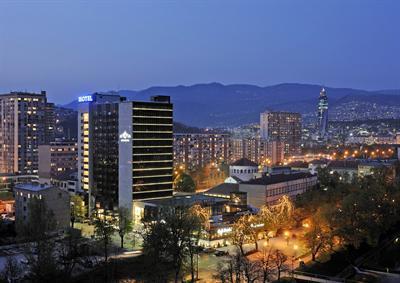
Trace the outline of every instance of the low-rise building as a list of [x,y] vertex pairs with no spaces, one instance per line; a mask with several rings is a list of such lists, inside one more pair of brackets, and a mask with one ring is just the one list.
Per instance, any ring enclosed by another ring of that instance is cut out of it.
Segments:
[[236,219],[240,216],[240,213],[249,212],[247,205],[236,202],[224,197],[219,197],[203,194],[177,194],[170,198],[138,201],[134,203],[135,219],[133,220],[137,223],[140,222],[143,218],[148,220],[155,219],[162,209],[179,209],[183,207],[189,208],[195,205],[199,205],[209,213],[209,227],[203,231],[200,241],[200,245],[208,247],[215,247],[228,244],[229,240],[229,236],[232,230],[232,225]]
[[289,174],[279,174],[265,175],[259,178],[253,179],[239,184],[239,192],[243,192],[247,193],[247,204],[252,207],[259,208],[265,205],[271,205],[277,202],[281,197],[285,195],[293,198],[300,194],[301,194],[315,186],[317,183],[317,177],[309,173],[301,172],[292,172]]
[[326,159],[316,159],[311,161],[310,161],[308,165],[309,170],[311,174],[317,174],[318,172],[318,168],[326,168],[329,161]]
[[13,189],[15,185],[20,184],[35,182],[37,182],[39,176],[35,175],[15,174],[0,174],[0,191],[10,191]]
[[247,181],[253,178],[254,176],[258,171],[258,164],[246,158],[242,158],[232,163],[229,167],[229,173],[231,177],[236,177],[243,181]]
[[228,199],[233,203],[237,204],[238,205],[247,205],[247,197],[246,193],[242,192],[239,191],[239,184],[229,183],[223,183],[214,187],[203,193],[204,195],[212,197]]
[[374,162],[363,162],[358,165],[358,175],[359,177],[363,177],[371,175],[375,172],[373,171],[380,168],[385,168],[385,167],[393,170],[393,175],[394,173],[394,167],[392,163],[386,162],[380,162],[376,161]]
[[338,173],[343,180],[347,182],[352,182],[350,181],[358,175],[358,166],[361,162],[357,160],[333,160],[328,163],[327,167],[331,174],[335,173],[334,172]]
[[59,188],[50,185],[30,183],[32,184],[22,184],[16,185],[14,189],[15,201],[15,215],[16,225],[21,225],[25,224],[30,213],[30,202],[35,199],[43,201],[48,209],[53,213],[57,231],[58,230],[62,230],[68,228],[70,225],[70,200],[69,193]]
[[77,170],[72,172],[65,172],[61,174],[58,174],[52,178],[51,183],[51,184],[64,190],[69,192],[71,196],[72,195],[78,194],[82,194],[87,193],[81,189],[78,183],[78,174]]

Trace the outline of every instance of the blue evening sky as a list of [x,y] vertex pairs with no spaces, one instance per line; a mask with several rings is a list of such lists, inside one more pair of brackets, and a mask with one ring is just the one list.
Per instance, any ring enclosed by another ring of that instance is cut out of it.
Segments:
[[89,1],[14,1],[0,0],[0,93],[12,90],[47,90],[52,101],[65,104],[83,93],[115,89],[142,89],[150,86],[188,84],[217,81],[223,83],[249,83],[263,86],[285,82],[297,82],[323,84],[328,86],[373,89],[400,88],[400,1],[396,0],[356,0],[230,1],[101,1],[97,0]]

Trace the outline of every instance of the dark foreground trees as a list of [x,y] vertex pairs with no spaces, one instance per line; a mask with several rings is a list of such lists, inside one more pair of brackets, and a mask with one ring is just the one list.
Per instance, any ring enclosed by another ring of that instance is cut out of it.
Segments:
[[118,221],[117,219],[118,224],[117,231],[120,237],[120,246],[122,250],[124,247],[124,239],[125,235],[131,232],[132,232],[133,228],[132,220],[128,209],[124,207],[120,207],[118,211]]
[[191,176],[185,173],[181,173],[181,174],[177,176],[174,182],[174,186],[176,191],[183,192],[195,192],[196,190],[196,186],[194,181]]
[[[11,259],[7,260],[7,273],[2,275],[10,282],[20,282],[24,276],[27,282],[70,282],[73,275],[73,272],[77,265],[81,263],[82,251],[81,247],[82,239],[78,230],[70,229],[61,235],[55,232],[56,225],[52,211],[48,209],[45,202],[40,199],[32,198],[28,205],[28,209],[29,213],[26,221],[18,223],[18,228],[19,238],[24,242],[25,250],[26,264],[22,270],[16,267],[21,267],[21,263]],[[14,281],[16,271],[22,271],[17,275],[18,280]]]
[[17,260],[17,259],[11,256],[6,258],[6,261],[3,270],[0,274],[0,282],[16,283],[20,281],[23,270],[20,264]]
[[308,213],[311,222],[304,239],[314,259],[323,251],[331,251],[334,247],[352,248],[358,248],[363,242],[375,247],[385,234],[400,221],[400,179],[394,177],[393,170],[384,167],[374,170],[372,175],[353,179],[351,183],[342,180],[334,174],[326,174],[325,170],[320,170],[320,183],[325,185],[323,189],[310,191],[302,195],[297,202],[297,206]]
[[246,282],[244,283],[259,282],[270,282],[276,279],[280,280],[282,272],[288,270],[287,260],[288,258],[279,250],[265,249],[260,253],[258,258],[251,260],[242,254],[239,249],[238,249],[234,255],[229,256],[227,260],[219,264],[217,274],[213,277],[223,283],[239,283]]
[[50,282],[59,276],[59,271],[57,263],[54,241],[52,239],[52,234],[56,226],[53,212],[47,208],[46,204],[42,199],[32,198],[28,204],[28,209],[29,213],[27,219],[23,222],[17,223],[19,238],[30,243],[26,245],[26,257],[29,269],[29,280],[32,282]]
[[173,280],[179,283],[184,275],[186,266],[190,269],[190,273],[193,281],[195,280],[194,275],[195,266],[194,261],[195,252],[198,245],[199,234],[201,230],[202,221],[198,216],[192,213],[190,209],[184,207],[182,208],[160,210],[156,219],[145,219],[143,223],[144,225],[144,231],[142,235],[143,239],[143,252],[149,268],[151,279],[160,282],[167,280],[167,274],[166,270],[171,267],[173,271]]
[[103,215],[96,215],[93,221],[95,230],[94,231],[95,236],[97,240],[101,243],[103,247],[103,251],[105,262],[107,263],[109,255],[109,249],[112,242],[112,236],[116,230],[116,218],[112,215],[105,214]]

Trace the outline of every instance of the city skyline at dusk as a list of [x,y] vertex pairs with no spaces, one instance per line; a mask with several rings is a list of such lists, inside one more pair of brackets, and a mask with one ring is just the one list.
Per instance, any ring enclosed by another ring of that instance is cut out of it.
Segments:
[[400,2],[392,0],[279,0],[232,1],[190,0],[101,0],[91,1],[69,0],[0,0],[0,283],[120,283],[124,282],[187,283],[292,283],[315,282],[400,283],[400,16]]
[[46,2],[4,1],[0,3],[0,91],[21,90],[36,91],[47,90],[50,99],[60,104],[68,103],[80,95],[93,92],[123,89],[138,90],[153,86],[191,85],[196,83],[219,82],[226,84],[245,83],[263,86],[287,82],[310,83],[335,87],[347,87],[371,90],[400,88],[398,77],[400,62],[396,54],[400,47],[397,29],[400,23],[396,13],[400,7],[397,1],[348,1],[341,3],[334,1],[309,1],[299,2],[287,1],[271,2],[257,1],[250,3],[219,1],[160,2],[152,1],[91,2],[69,1]]

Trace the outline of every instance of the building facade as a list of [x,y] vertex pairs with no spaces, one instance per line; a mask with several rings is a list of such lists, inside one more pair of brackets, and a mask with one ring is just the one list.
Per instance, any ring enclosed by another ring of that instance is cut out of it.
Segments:
[[246,158],[242,158],[238,160],[229,165],[229,176],[232,177],[236,177],[240,179],[242,181],[248,181],[253,178],[256,173],[258,173],[258,164]]
[[282,196],[286,195],[293,198],[300,194],[301,194],[315,186],[318,181],[316,176],[309,173],[299,172],[293,172],[289,174],[279,174],[265,175],[259,178],[253,179],[249,181],[240,183],[239,186],[239,191],[247,193],[247,204],[253,207],[259,208],[265,205],[274,205]]
[[41,94],[21,92],[12,92],[8,94],[0,95],[0,173],[4,173],[11,174],[15,173],[20,174],[37,174],[38,170],[38,146],[44,144],[49,143],[54,137],[54,105],[47,103],[46,92],[42,90]]
[[258,164],[276,164],[282,162],[284,158],[284,143],[277,141],[268,141],[263,139],[257,138],[232,138],[231,141],[230,146],[232,154],[230,158],[231,162],[242,158],[246,158]]
[[78,148],[76,142],[51,142],[47,145],[41,145],[38,147],[39,155],[39,168],[38,166],[39,179],[50,180],[53,178],[57,178],[58,175],[64,174],[68,172],[77,171]]
[[[92,144],[94,141],[92,137],[96,124],[93,117],[96,111],[108,110],[105,105],[103,110],[99,105],[106,104],[119,103],[125,99],[115,94],[114,95],[96,93],[92,95],[83,96],[78,98],[79,105],[78,110],[78,187],[83,191],[90,193],[90,188],[93,187],[93,146]],[[115,135],[112,140],[117,140],[117,136]],[[114,113],[112,116],[117,114]]]
[[174,134],[174,166],[177,167],[183,166],[186,170],[193,170],[214,163],[229,162],[230,158],[230,139],[229,135],[223,134],[218,134],[187,133],[183,134]]
[[317,118],[318,126],[318,131],[319,139],[325,139],[326,137],[328,126],[328,99],[325,88],[323,88],[320,92],[318,106]]
[[301,140],[302,130],[302,121],[300,113],[286,112],[279,112],[267,111],[260,114],[260,134],[261,138],[268,141],[272,141],[283,142],[284,146],[284,150],[285,154],[290,155],[295,155],[300,153]]
[[70,198],[68,192],[62,190],[56,187],[42,184],[23,184],[15,186],[14,192],[15,194],[15,218],[17,226],[26,224],[27,220],[29,219],[30,207],[30,202],[36,199],[36,200],[43,201],[48,210],[52,211],[57,229],[67,229],[70,225]]
[[122,96],[95,94],[94,95],[81,98],[83,106],[78,115],[80,130],[78,144],[78,177],[81,188],[89,192],[89,209],[91,210],[96,207],[108,210],[115,210],[122,206],[132,209],[132,201],[147,199],[172,197],[173,145],[173,107],[170,101],[169,97],[161,96],[152,97],[151,102],[127,101]]

